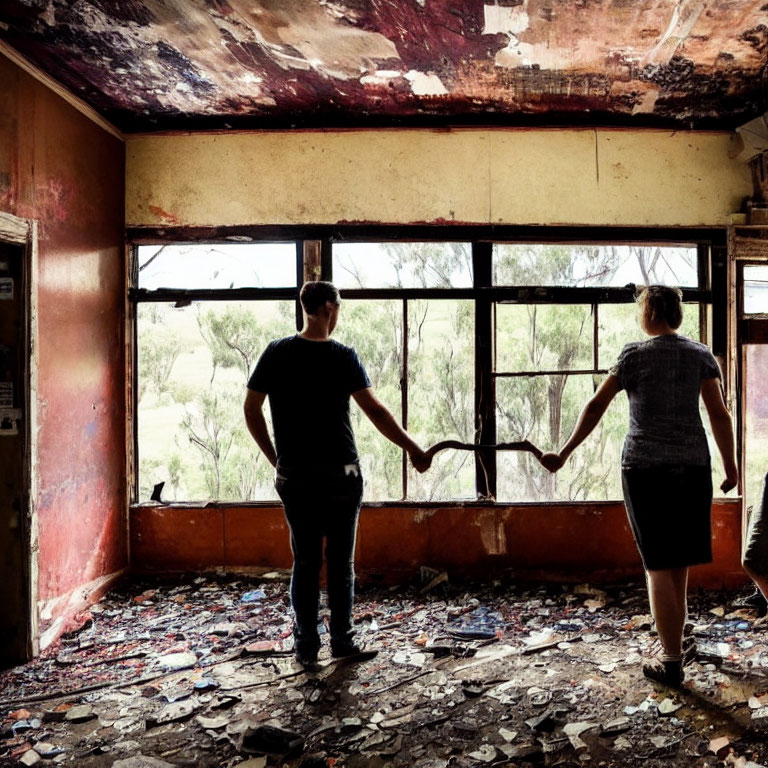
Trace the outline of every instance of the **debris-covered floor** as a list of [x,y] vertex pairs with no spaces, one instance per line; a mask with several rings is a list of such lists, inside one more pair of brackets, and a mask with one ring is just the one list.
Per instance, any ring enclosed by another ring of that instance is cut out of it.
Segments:
[[359,663],[332,660],[324,648],[319,671],[306,674],[292,658],[286,574],[270,573],[257,579],[217,576],[125,583],[93,608],[81,627],[30,664],[0,673],[0,765],[62,764],[89,767],[156,768],[163,766],[401,766],[431,768],[492,765],[533,766],[755,767],[768,764],[768,653],[764,621],[748,610],[732,608],[738,594],[693,593],[690,618],[699,658],[688,666],[685,688],[678,693],[647,682],[639,672],[640,659],[655,648],[643,585],[581,586],[494,584],[450,585],[442,574],[424,572],[422,583],[390,589],[360,589],[355,611],[362,641],[379,650],[377,658]]

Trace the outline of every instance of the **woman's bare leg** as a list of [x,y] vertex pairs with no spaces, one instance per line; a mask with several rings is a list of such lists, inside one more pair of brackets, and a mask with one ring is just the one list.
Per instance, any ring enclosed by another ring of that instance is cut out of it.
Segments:
[[682,653],[682,640],[684,627],[687,616],[687,595],[688,567],[682,568],[647,571],[648,592],[651,610],[665,655],[672,658],[680,658]]

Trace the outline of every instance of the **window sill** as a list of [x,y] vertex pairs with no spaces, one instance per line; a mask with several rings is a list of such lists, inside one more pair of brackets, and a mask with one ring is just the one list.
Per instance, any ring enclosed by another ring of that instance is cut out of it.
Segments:
[[[623,504],[623,500],[588,501],[550,501],[546,502],[524,501],[469,500],[443,501],[363,501],[362,506],[366,508],[393,508],[436,509],[449,507],[456,508],[521,507],[571,507],[575,508],[592,507],[611,507]],[[238,502],[234,501],[164,502],[139,502],[129,504],[129,510],[154,509],[180,509],[273,508],[282,506],[278,499],[271,501],[248,501]],[[741,505],[742,497],[714,497],[713,504],[733,506]]]

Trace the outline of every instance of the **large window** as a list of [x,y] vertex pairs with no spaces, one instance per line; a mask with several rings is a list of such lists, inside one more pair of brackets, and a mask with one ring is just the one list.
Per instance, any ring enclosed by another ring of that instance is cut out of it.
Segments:
[[[344,301],[337,337],[356,348],[368,372],[376,394],[424,447],[446,439],[474,442],[474,316],[472,300],[457,298],[452,289],[472,287],[472,249],[470,243],[354,243],[333,246],[333,281],[351,298]],[[364,474],[367,480],[367,498],[382,500],[403,499],[429,501],[476,499],[474,455],[466,452],[442,452],[436,456],[430,471],[422,475],[414,472],[399,449],[382,437],[359,411],[355,410],[355,430]],[[423,289],[434,289],[425,295]]]
[[140,299],[136,310],[136,384],[138,500],[148,501],[156,484],[163,482],[162,500],[187,500],[251,501],[274,499],[273,472],[245,427],[242,407],[247,380],[262,350],[270,340],[296,332],[297,257],[295,243],[283,244],[144,246],[137,248],[135,274]]
[[[613,364],[624,343],[641,338],[634,305],[635,285],[662,283],[683,287],[686,306],[682,333],[705,342],[712,294],[708,286],[706,247],[692,245],[491,243],[487,241],[337,240],[318,241],[316,272],[342,289],[342,308],[335,338],[356,348],[378,396],[424,447],[446,439],[483,444],[529,440],[547,452],[565,441],[581,408]],[[300,241],[276,243],[142,245],[135,249],[132,295],[136,305],[136,501],[146,501],[161,481],[164,501],[274,501],[273,471],[256,447],[243,422],[242,405],[246,382],[261,351],[270,340],[297,331],[297,293],[307,266],[303,262],[306,244]],[[429,502],[496,500],[505,502],[596,501],[621,498],[619,457],[627,422],[627,401],[620,393],[595,432],[557,475],[550,475],[528,453],[450,450],[439,452],[429,473],[415,474],[402,451],[384,438],[352,403],[353,424],[366,482],[365,500]]]
[[[496,285],[524,286],[513,297],[495,303],[495,365],[498,442],[529,440],[545,451],[556,450],[568,437],[583,406],[617,358],[624,344],[642,337],[637,321],[635,305],[619,293],[597,289],[649,283],[676,285],[693,291],[699,286],[697,249],[630,246],[563,246],[497,244],[493,250],[493,274]],[[619,394],[591,436],[556,475],[545,471],[530,453],[500,453],[497,463],[497,499],[505,501],[604,500],[622,498],[618,464],[628,418],[627,396]],[[683,323],[680,332],[697,340],[701,338],[699,303],[686,303]]]

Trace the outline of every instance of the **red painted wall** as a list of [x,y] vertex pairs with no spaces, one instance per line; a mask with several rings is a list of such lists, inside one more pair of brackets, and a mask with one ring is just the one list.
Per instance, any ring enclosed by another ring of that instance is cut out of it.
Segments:
[[38,344],[38,426],[39,600],[44,609],[41,629],[56,629],[56,620],[76,608],[82,597],[100,581],[127,565],[127,537],[125,513],[124,293],[124,144],[11,62],[0,55],[0,210],[39,221]]
[[[406,581],[417,575],[422,565],[446,570],[453,578],[482,577],[511,573],[522,580],[603,582],[642,577],[642,569],[622,503],[585,505],[512,505],[427,508],[384,506],[362,507],[356,553],[356,568],[359,579],[393,583]],[[288,568],[292,564],[287,530],[280,507],[225,507],[191,508],[176,506],[137,506],[131,510],[132,567],[153,572],[198,571],[215,568]],[[690,585],[710,588],[733,587],[747,581],[740,567],[741,505],[737,500],[713,503],[713,563],[691,569]]]

